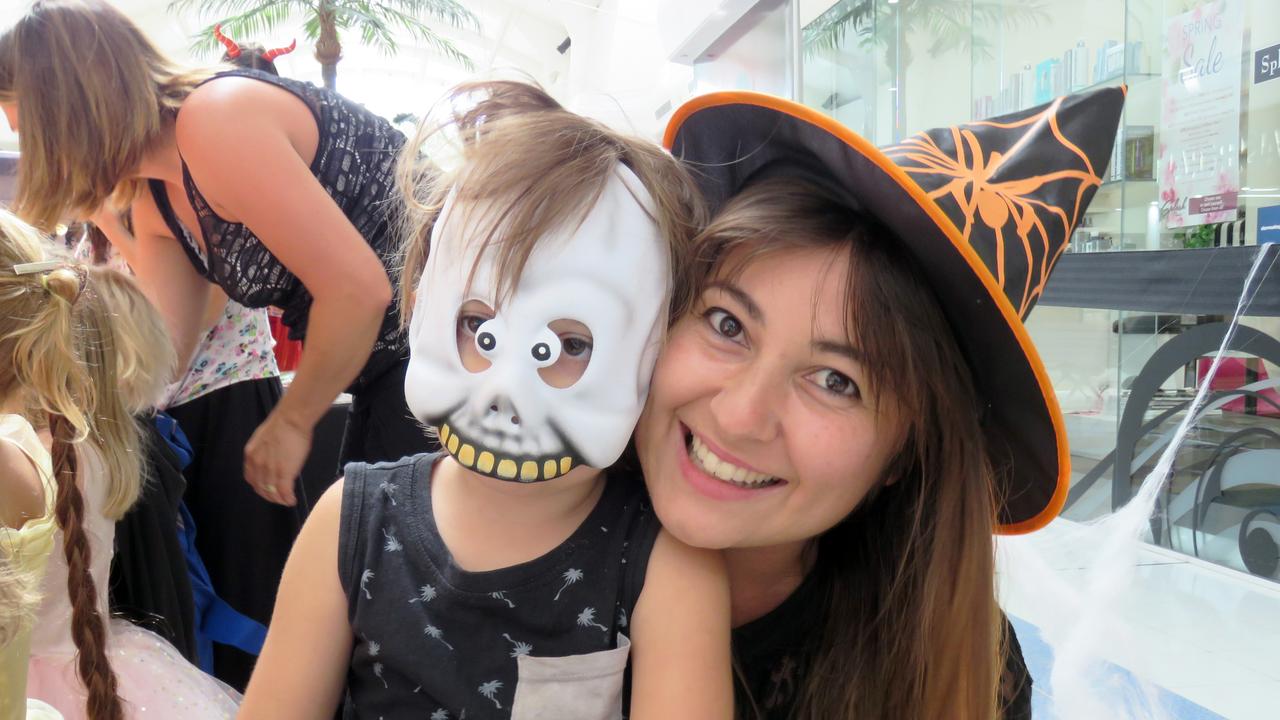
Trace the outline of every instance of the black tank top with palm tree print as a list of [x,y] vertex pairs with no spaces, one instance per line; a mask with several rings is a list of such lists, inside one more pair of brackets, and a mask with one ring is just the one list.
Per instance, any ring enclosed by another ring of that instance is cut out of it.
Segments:
[[[398,248],[393,229],[401,201],[395,189],[394,174],[396,159],[406,139],[390,123],[350,99],[307,83],[249,69],[236,69],[217,74],[205,82],[228,76],[249,77],[287,90],[307,104],[318,126],[318,145],[309,170],[380,259],[395,284],[393,269]],[[199,273],[225,291],[230,298],[249,308],[275,306],[283,309],[282,321],[289,329],[291,339],[305,340],[312,295],[297,277],[284,266],[246,225],[223,220],[209,205],[182,162],[186,195],[195,210],[206,246],[204,253],[180,224],[160,183],[151,183],[151,191],[161,214]],[[355,393],[406,356],[406,343],[393,303],[384,315],[371,355],[349,391]]]
[[348,617],[355,640],[348,673],[343,717],[394,720],[512,718],[616,718],[626,711],[622,701],[629,640],[628,622],[643,584],[647,562],[659,528],[638,474],[610,473],[600,499],[584,521],[562,545],[532,561],[494,571],[471,572],[458,568],[439,534],[432,511],[430,481],[432,467],[440,454],[425,454],[375,466],[356,463],[346,466],[339,543],[339,573],[348,601]]

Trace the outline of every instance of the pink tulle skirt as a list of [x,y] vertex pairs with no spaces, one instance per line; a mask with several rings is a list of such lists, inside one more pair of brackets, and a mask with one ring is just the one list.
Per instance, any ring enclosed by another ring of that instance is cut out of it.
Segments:
[[[242,697],[233,689],[203,672],[180,655],[175,648],[157,635],[119,619],[111,621],[108,657],[117,677],[119,695],[123,702],[127,720],[141,720],[149,718],[195,720],[233,718]],[[64,720],[86,720],[85,690],[76,675],[74,655],[38,655],[33,652],[29,665],[27,696],[46,702],[62,713]]]

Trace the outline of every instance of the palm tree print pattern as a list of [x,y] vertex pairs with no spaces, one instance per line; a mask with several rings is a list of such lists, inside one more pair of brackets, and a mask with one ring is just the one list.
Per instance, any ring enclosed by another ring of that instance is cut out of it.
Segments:
[[506,597],[504,591],[500,591],[496,592],[491,592],[489,595],[492,599],[499,600],[506,602],[509,608],[514,609],[516,606],[510,599]]
[[533,649],[531,644],[524,642],[514,640],[507,633],[503,633],[502,637],[512,644],[513,648],[510,654],[510,658],[517,658],[521,656],[529,655]]
[[503,685],[502,681],[494,680],[483,684],[478,688],[478,692],[486,698],[492,701],[498,709],[503,709],[496,697],[496,693]]
[[372,667],[375,677],[384,683],[384,688],[389,688],[388,684],[383,676],[384,666],[382,662],[375,662]]
[[449,720],[449,715],[447,710],[441,708],[433,712],[428,720]]
[[587,607],[580,612],[577,618],[577,624],[581,627],[596,627],[603,631],[608,632],[609,628],[596,622],[595,619],[595,609],[591,607]]
[[424,634],[442,643],[452,651],[454,648],[451,644],[444,640],[442,632],[439,628],[433,625],[428,625],[423,629]]
[[418,596],[410,600],[409,603],[411,604],[419,602],[426,603],[434,600],[437,594],[435,589],[432,585],[428,584],[420,587]]
[[386,529],[381,529],[386,539],[384,550],[387,552],[397,552],[403,550],[403,545],[396,539],[394,535],[389,533]]
[[393,506],[397,505],[395,498],[395,492],[396,488],[394,484],[384,479],[379,485],[379,490],[383,492],[391,502]]
[[367,588],[368,582],[374,578],[375,573],[370,569],[365,569],[361,575],[360,588],[366,595],[366,599],[370,600],[373,598]]
[[570,586],[580,581],[584,578],[584,572],[579,569],[571,568],[562,575],[564,583],[553,599],[558,600],[563,591]]

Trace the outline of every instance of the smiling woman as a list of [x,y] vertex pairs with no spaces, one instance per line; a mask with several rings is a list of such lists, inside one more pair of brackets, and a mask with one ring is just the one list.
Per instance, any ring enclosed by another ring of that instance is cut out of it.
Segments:
[[995,600],[993,533],[1034,531],[1058,514],[1068,477],[1062,421],[1038,355],[1022,324],[1099,180],[1117,127],[1123,94],[1107,89],[984,123],[932,130],[882,152],[831,119],[782,99],[751,93],[718,93],[694,99],[676,111],[666,138],[674,154],[691,164],[717,216],[695,241],[697,296],[668,335],[635,443],[655,510],[669,533],[692,546],[723,549],[729,566],[739,718],[1030,718],[1030,682],[1017,643]]

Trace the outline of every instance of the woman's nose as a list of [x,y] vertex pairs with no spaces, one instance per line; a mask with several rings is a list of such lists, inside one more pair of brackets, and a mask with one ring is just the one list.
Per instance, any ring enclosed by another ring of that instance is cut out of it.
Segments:
[[778,405],[781,401],[780,389],[783,383],[772,376],[761,366],[753,364],[732,375],[725,376],[723,384],[711,401],[711,410],[721,430],[732,437],[755,442],[766,442],[778,437]]

